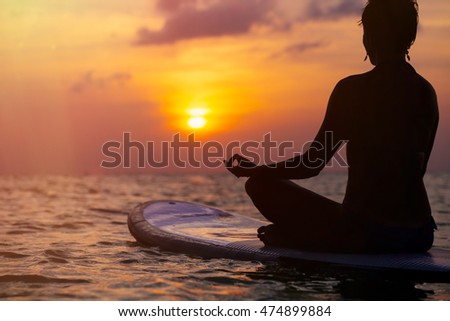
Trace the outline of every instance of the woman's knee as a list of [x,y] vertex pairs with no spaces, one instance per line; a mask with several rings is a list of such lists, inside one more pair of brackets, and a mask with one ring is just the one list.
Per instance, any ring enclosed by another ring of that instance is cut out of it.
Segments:
[[245,185],[245,189],[248,195],[253,198],[255,196],[263,194],[267,188],[267,180],[257,176],[255,177],[251,177],[246,181]]

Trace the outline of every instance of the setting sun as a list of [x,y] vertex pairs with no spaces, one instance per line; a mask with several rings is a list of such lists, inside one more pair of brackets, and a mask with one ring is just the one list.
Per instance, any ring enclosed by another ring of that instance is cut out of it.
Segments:
[[187,111],[187,113],[191,116],[188,120],[187,122],[190,128],[195,129],[203,128],[206,125],[207,121],[204,116],[208,113],[208,109],[202,107],[200,108],[192,108]]
[[206,120],[205,118],[200,116],[195,116],[197,117],[192,117],[188,119],[188,124],[190,128],[196,129],[204,127],[206,124]]

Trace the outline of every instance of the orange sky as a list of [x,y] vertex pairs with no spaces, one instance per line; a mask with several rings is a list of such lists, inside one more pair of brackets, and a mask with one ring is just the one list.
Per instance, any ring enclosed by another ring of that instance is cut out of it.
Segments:
[[[264,134],[270,131],[276,140],[292,140],[299,146],[313,138],[321,122],[329,95],[338,80],[351,74],[364,72],[372,68],[369,62],[363,62],[365,52],[361,43],[362,31],[357,22],[365,1],[353,0],[295,1],[287,0],[74,0],[3,0],[0,15],[2,26],[0,30],[0,173],[99,173],[103,143],[112,140],[120,140],[124,132],[131,132],[132,138],[143,142],[169,140],[178,132],[185,136],[192,131],[187,126],[189,108],[207,108],[206,126],[196,132],[197,138],[203,142],[215,140],[224,145],[233,140],[262,140]],[[446,140],[450,133],[450,91],[447,80],[450,70],[450,3],[445,0],[420,1],[420,30],[417,41],[410,52],[412,65],[434,85],[439,97],[441,116],[440,128],[430,168],[450,170],[450,154]]]

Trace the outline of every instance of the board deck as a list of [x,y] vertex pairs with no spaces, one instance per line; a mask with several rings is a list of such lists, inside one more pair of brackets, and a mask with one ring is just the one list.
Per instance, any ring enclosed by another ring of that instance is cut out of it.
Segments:
[[158,246],[162,249],[182,253],[207,257],[216,257],[246,260],[271,261],[284,260],[295,260],[301,262],[312,262],[360,268],[403,271],[428,272],[444,274],[450,277],[450,250],[434,248],[426,253],[382,254],[348,254],[313,252],[283,248],[267,247],[256,237],[256,229],[263,225],[267,225],[266,221],[260,220],[198,204],[174,201],[151,201],[138,206],[128,215],[128,224],[131,234],[140,242],[147,245]]

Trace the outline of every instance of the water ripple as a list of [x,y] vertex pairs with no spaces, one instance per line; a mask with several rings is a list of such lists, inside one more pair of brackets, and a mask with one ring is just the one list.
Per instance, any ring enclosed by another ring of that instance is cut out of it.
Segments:
[[14,282],[27,283],[71,283],[75,284],[84,283],[90,283],[90,280],[80,279],[73,279],[57,278],[53,278],[47,277],[40,275],[0,275],[0,283]]
[[27,257],[29,257],[29,255],[27,255],[11,252],[0,252],[0,257],[14,259],[19,259]]

